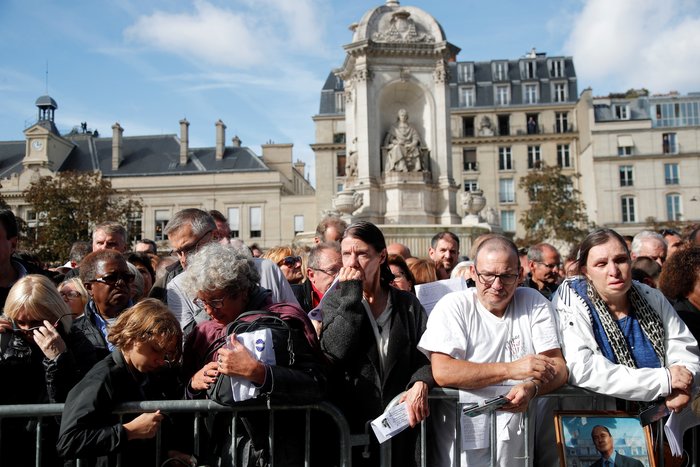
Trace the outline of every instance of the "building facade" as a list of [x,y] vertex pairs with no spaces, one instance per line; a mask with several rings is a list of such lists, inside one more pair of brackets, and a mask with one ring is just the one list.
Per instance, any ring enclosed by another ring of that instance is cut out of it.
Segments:
[[102,136],[86,129],[61,136],[53,123],[57,103],[47,95],[37,99],[38,117],[36,123],[25,130],[25,141],[0,142],[0,184],[3,197],[17,215],[27,221],[30,227],[40,227],[40,218],[24,201],[22,193],[34,180],[66,171],[96,171],[109,180],[117,191],[130,194],[142,202],[143,212],[131,222],[129,235],[133,239],[144,237],[156,240],[164,250],[168,248],[163,228],[174,213],[184,208],[217,209],[228,217],[233,236],[249,244],[254,242],[266,247],[291,243],[297,233],[315,228],[317,222],[315,190],[304,176],[305,166],[304,162],[292,162],[292,144],[268,144],[262,146],[262,156],[256,156],[236,135],[228,146],[225,142],[225,124],[220,120],[216,122],[216,142],[214,147],[194,148],[189,146],[189,121],[180,120],[180,135],[124,136],[125,129],[115,122],[110,136]]

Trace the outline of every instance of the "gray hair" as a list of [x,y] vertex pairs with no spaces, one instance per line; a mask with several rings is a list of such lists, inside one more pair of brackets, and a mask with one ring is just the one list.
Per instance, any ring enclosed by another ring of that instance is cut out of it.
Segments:
[[113,221],[105,221],[95,226],[92,237],[94,241],[94,239],[96,232],[101,231],[108,234],[113,235],[119,235],[122,239],[124,244],[126,244],[127,234],[125,227],[121,224],[117,222]]
[[455,265],[450,275],[450,279],[451,278],[463,277],[465,271],[469,271],[474,262],[470,260],[462,261]]
[[320,267],[319,261],[320,257],[323,253],[327,251],[332,251],[341,254],[341,248],[339,242],[323,242],[313,246],[310,250],[308,257],[308,268],[314,269]]
[[632,242],[631,247],[631,253],[636,255],[640,255],[640,254],[644,241],[648,240],[653,239],[660,241],[664,246],[664,250],[667,251],[667,244],[663,236],[658,233],[648,230],[644,230],[635,235]]
[[134,302],[139,301],[144,295],[145,282],[144,281],[143,276],[133,263],[127,262],[127,266],[132,274],[134,274],[134,280],[133,284],[136,288],[136,292],[135,297],[133,297]]
[[538,262],[543,262],[543,254],[546,249],[550,249],[558,254],[559,254],[558,250],[553,246],[547,243],[540,243],[532,246],[528,249],[527,256],[529,261]]
[[203,235],[209,231],[216,230],[216,224],[214,218],[208,212],[195,208],[189,208],[177,212],[168,222],[163,231],[164,235],[168,235],[172,232],[177,232],[186,225],[190,225],[193,236],[198,237]]
[[198,252],[188,258],[188,267],[183,273],[183,286],[193,298],[199,291],[216,291],[225,290],[231,295],[235,295],[242,291],[253,290],[260,280],[260,276],[255,267],[253,260],[241,249],[233,248],[229,245],[225,245],[214,242],[201,247]]

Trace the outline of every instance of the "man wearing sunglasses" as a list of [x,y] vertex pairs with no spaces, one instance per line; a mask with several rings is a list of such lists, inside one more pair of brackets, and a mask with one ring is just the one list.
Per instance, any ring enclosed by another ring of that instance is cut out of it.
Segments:
[[[517,248],[510,239],[500,236],[495,236],[478,245],[471,270],[472,276],[476,278],[476,287],[449,294],[439,301],[429,316],[427,327],[418,346],[431,360],[433,376],[438,385],[466,390],[466,398],[462,402],[479,402],[492,397],[504,395],[508,402],[497,411],[499,430],[496,434],[498,465],[505,466],[524,455],[523,419],[520,413],[528,410],[529,404],[537,395],[556,389],[566,381],[567,373],[561,350],[551,303],[535,290],[517,286],[522,272]],[[489,463],[489,444],[464,442],[461,447],[461,465],[485,465]],[[483,416],[475,419],[462,417],[462,430],[488,429]],[[438,446],[437,455],[450,455],[453,451],[452,446]],[[432,439],[443,439],[448,445],[453,437],[436,434]],[[432,465],[446,465],[446,458],[428,462]],[[442,423],[443,427],[455,427],[453,418]],[[455,412],[453,405],[443,415],[449,419]]]
[[130,286],[134,279],[134,275],[130,271],[126,262],[121,253],[115,250],[101,250],[90,253],[81,261],[80,278],[84,284],[90,298],[86,305],[84,314],[74,322],[74,326],[80,329],[95,347],[97,359],[102,359],[114,349],[113,345],[107,341],[107,337],[110,326],[123,311],[131,305],[130,294]]

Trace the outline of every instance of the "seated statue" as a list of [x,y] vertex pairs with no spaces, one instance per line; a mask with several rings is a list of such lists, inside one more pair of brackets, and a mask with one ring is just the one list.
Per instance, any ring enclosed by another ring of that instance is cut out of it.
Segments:
[[385,172],[396,171],[400,172],[417,171],[423,171],[422,153],[425,148],[421,148],[421,140],[417,130],[408,123],[408,112],[404,109],[398,110],[397,123],[392,126],[388,132],[384,142],[385,155]]

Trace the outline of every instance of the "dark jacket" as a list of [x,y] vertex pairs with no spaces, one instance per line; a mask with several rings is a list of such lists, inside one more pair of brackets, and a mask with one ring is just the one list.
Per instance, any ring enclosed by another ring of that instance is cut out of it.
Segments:
[[678,300],[671,300],[672,305],[680,317],[685,323],[697,341],[700,342],[700,311],[686,298]]
[[[636,459],[617,453],[615,459],[614,467],[643,467],[644,464],[640,461]],[[603,467],[603,459],[599,459],[590,466],[592,467]]]
[[310,312],[313,308],[313,299],[312,297],[313,291],[311,283],[308,279],[300,284],[292,284],[291,287],[294,294],[301,308],[306,312]]
[[110,352],[107,341],[95,323],[95,316],[98,312],[94,302],[91,298],[86,305],[84,310],[84,314],[74,321],[73,326],[83,333],[90,342],[94,348],[95,356],[97,361],[101,360],[107,356]]
[[[39,347],[25,340],[16,334],[0,334],[0,340],[5,340],[0,358],[0,404],[22,404],[61,403],[65,401],[70,390],[89,370],[95,362],[93,348],[83,334],[76,330],[66,335],[59,327],[58,331],[64,340],[67,350],[52,360],[47,359]],[[34,465],[36,423],[20,419],[7,419],[2,422],[2,456],[0,464],[13,466]],[[54,446],[58,431],[58,423],[52,418],[45,418],[43,429],[43,465],[52,466],[59,463]]]
[[[385,373],[380,375],[379,353],[369,318],[362,303],[362,285],[360,281],[347,281],[339,283],[337,288],[326,295],[323,312],[323,328],[321,336],[321,347],[331,362],[331,380],[329,386],[329,398],[345,415],[354,434],[364,432],[366,422],[379,416],[391,399],[418,381],[424,381],[430,389],[435,385],[428,358],[416,348],[426,326],[427,316],[423,307],[413,294],[389,287],[389,303],[392,308],[392,321],[386,363]],[[392,441],[393,465],[410,465],[414,463],[415,438],[418,430],[405,430]],[[377,447],[374,443],[370,460],[365,465],[379,465]],[[362,458],[359,454],[353,453],[353,460]],[[373,443],[377,440],[371,435]]]
[[541,290],[537,284],[532,279],[532,274],[528,273],[522,285],[524,287],[529,287],[539,291],[544,297],[551,301],[552,297],[558,288],[558,284],[546,284],[546,282]]
[[[182,388],[173,372],[145,375],[130,371],[120,350],[115,350],[96,365],[70,392],[65,404],[57,445],[58,454],[68,459],[82,458],[86,466],[116,466],[117,454],[121,452],[123,466],[155,465],[155,440],[128,440],[123,424],[119,422],[118,416],[111,414],[117,404],[132,401],[177,399],[181,394]],[[124,415],[125,424],[139,414]]]

